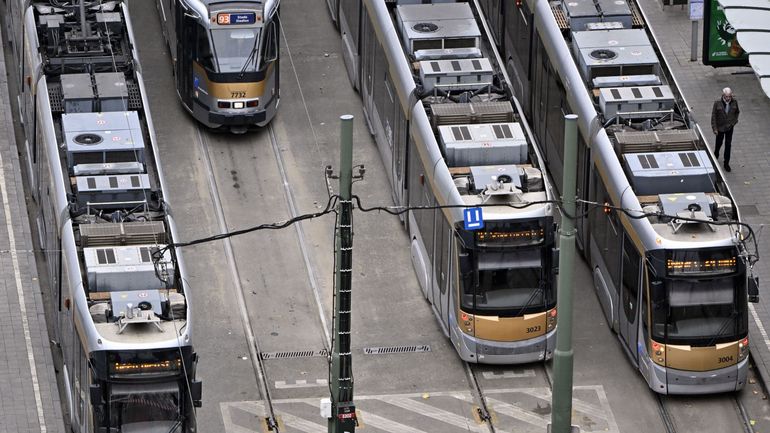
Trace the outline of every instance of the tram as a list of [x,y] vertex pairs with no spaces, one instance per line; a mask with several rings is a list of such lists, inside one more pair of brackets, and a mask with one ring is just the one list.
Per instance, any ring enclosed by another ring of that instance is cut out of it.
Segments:
[[279,102],[279,0],[156,0],[164,36],[170,50],[178,95],[182,103],[195,119],[210,128],[224,129],[236,133],[245,133],[251,126],[264,127],[275,117]]
[[598,300],[611,327],[634,366],[638,368],[652,390],[664,394],[693,394],[735,391],[745,386],[748,368],[748,301],[757,302],[758,279],[751,270],[756,257],[745,244],[751,235],[741,225],[738,207],[713,153],[708,148],[702,130],[694,120],[652,32],[634,0],[517,1],[481,0],[486,18],[502,52],[537,139],[557,186],[561,177],[563,137],[553,132],[563,128],[562,113],[579,114],[578,173],[578,197],[583,201],[578,220],[578,242],[591,267]]
[[201,406],[201,382],[196,379],[197,356],[193,348],[194,323],[187,291],[185,266],[179,251],[167,248],[178,236],[169,207],[142,75],[134,66],[139,65],[127,2],[71,2],[11,0],[6,2],[13,52],[20,79],[14,83],[18,87],[26,155],[25,180],[34,203],[37,237],[44,254],[41,272],[49,283],[45,289],[54,306],[49,321],[63,357],[63,392],[72,430],[77,433],[160,432],[196,432],[195,407]]
[[[553,356],[557,318],[554,204],[551,187],[525,117],[510,90],[508,79],[474,2],[429,2],[368,0],[343,0],[329,4],[340,25],[345,59],[353,85],[360,90],[366,117],[389,175],[395,204],[411,208],[404,221],[411,239],[412,261],[422,290],[442,328],[463,360],[475,363],[506,364],[545,361]],[[463,208],[481,207],[484,227],[477,230],[464,228]]]

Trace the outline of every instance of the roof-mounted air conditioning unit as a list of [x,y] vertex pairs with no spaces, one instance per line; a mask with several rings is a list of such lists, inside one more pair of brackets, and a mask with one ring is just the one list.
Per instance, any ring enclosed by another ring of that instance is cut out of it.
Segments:
[[632,153],[623,155],[632,186],[636,195],[651,195],[677,193],[704,192],[714,192],[715,171],[705,150],[684,152]]
[[85,113],[62,114],[62,121],[69,168],[74,171],[75,165],[133,162],[144,163],[144,140],[137,112],[123,112]]
[[573,49],[580,65],[581,73],[586,80],[591,80],[600,76],[648,75],[658,75],[659,65],[657,57],[643,29],[623,29],[621,30],[607,30],[579,31],[573,32]]
[[468,3],[419,4],[399,5],[396,9],[396,19],[405,49],[409,53],[419,58],[421,51],[426,50],[433,56],[443,56],[439,50],[452,49],[472,49],[466,55],[478,53],[477,57],[481,55],[479,48],[481,34],[472,11]]
[[658,117],[651,112],[658,112],[670,110],[674,107],[674,97],[670,87],[666,86],[625,87],[611,88],[601,88],[599,100],[601,110],[605,117],[609,118],[621,113],[624,118],[641,118]]
[[[153,262],[153,254],[166,245],[134,245],[132,246],[123,246],[88,248],[83,248],[89,287],[89,291],[123,291],[156,289],[169,287],[173,281],[174,267],[170,251],[166,250],[157,264]],[[166,283],[157,277],[168,277]]]
[[76,177],[77,195],[78,204],[83,208],[88,206],[96,208],[127,208],[134,207],[129,203],[147,202],[151,193],[151,186],[148,174],[129,175],[89,176]]
[[491,165],[522,164],[527,161],[527,142],[521,126],[517,123],[503,123],[499,124],[474,124],[439,127],[441,141],[446,157],[447,165],[451,167],[461,167]]
[[131,221],[133,222],[81,224],[79,226],[81,247],[111,246],[120,245],[155,244],[166,244],[166,236],[165,225],[163,221]]
[[475,90],[492,85],[494,71],[488,59],[484,58],[476,59],[436,60],[420,62],[420,76],[425,91],[430,92],[437,88],[448,91],[459,90]]

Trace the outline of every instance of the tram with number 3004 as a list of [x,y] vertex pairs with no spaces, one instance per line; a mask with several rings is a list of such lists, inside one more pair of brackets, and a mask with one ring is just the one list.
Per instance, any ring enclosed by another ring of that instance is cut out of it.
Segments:
[[137,56],[127,1],[67,2],[11,0],[5,3],[16,70],[26,156],[25,179],[37,213],[33,215],[43,256],[41,271],[47,282],[46,292],[53,305],[49,320],[63,357],[62,381],[71,430],[77,433],[157,432],[179,433],[196,431],[195,408],[201,405],[201,382],[196,379],[197,356],[192,345],[194,326],[186,284],[184,262],[176,249],[168,247],[177,237],[158,158],[158,148]]
[[[333,17],[337,17],[342,37],[344,58],[352,81],[362,96],[365,113],[389,175],[396,204],[411,208],[405,221],[411,240],[412,261],[422,289],[444,331],[464,361],[495,364],[536,362],[550,359],[555,346],[556,314],[556,249],[551,188],[525,118],[508,87],[508,80],[473,2],[423,4],[414,1],[344,0],[329,2]],[[464,228],[463,209],[481,207],[484,227],[474,230]]]
[[654,391],[665,394],[691,394],[733,391],[745,386],[748,368],[748,300],[758,300],[758,279],[751,270],[757,258],[748,241],[757,241],[749,227],[741,224],[736,203],[699,126],[695,122],[653,34],[635,0],[587,0],[525,1],[479,0],[516,83],[514,87],[523,102],[556,183],[561,176],[563,137],[553,132],[563,128],[562,111],[579,114],[577,185],[579,198],[578,243],[592,268],[596,292],[609,326],[616,332],[622,347]]
[[279,102],[279,0],[156,0],[164,35],[170,49],[178,94],[183,104],[193,117],[207,127],[225,129],[235,133],[245,133],[251,125],[261,127],[268,124],[276,114]]

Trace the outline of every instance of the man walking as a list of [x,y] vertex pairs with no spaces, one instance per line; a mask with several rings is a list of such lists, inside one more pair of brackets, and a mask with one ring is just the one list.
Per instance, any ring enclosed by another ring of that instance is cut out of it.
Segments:
[[729,164],[731,153],[731,144],[734,126],[738,123],[738,119],[740,112],[737,100],[733,98],[732,91],[728,86],[722,90],[722,97],[718,100],[714,102],[711,119],[712,130],[716,135],[715,155],[717,159],[724,140],[725,147],[723,168],[728,172],[732,171]]

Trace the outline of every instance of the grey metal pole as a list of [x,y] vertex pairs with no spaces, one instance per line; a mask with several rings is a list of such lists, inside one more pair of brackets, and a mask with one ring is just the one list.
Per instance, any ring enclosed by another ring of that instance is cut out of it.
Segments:
[[87,0],[81,0],[79,6],[80,17],[81,25],[81,35],[84,39],[88,37],[87,20],[86,21],[85,1]]
[[553,370],[554,375],[552,403],[551,433],[571,433],[573,370],[572,331],[573,319],[573,277],[575,253],[576,181],[577,153],[577,115],[571,114],[565,116],[564,168],[563,177],[562,216],[561,220],[557,310],[558,314],[558,328]]
[[697,61],[698,57],[697,53],[698,43],[698,33],[699,21],[693,19],[692,24],[692,29],[691,50],[691,54],[690,61]]
[[341,148],[339,182],[340,196],[336,244],[335,295],[334,318],[334,337],[331,361],[331,393],[332,415],[328,422],[328,433],[353,433],[357,423],[353,395],[352,357],[350,340],[351,334],[352,256],[352,141],[353,115],[342,115],[341,120]]

